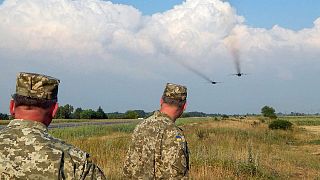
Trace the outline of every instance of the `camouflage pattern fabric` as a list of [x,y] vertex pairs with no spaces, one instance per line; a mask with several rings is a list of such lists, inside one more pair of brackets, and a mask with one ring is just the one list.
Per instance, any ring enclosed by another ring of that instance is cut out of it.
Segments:
[[49,76],[31,73],[20,72],[17,76],[16,90],[16,94],[27,97],[34,98],[52,100],[57,100],[58,88],[59,82],[61,82],[57,79]]
[[171,119],[166,115],[157,111],[150,117],[139,124],[135,129],[132,138],[132,142],[127,153],[127,156],[125,161],[123,170],[124,176],[128,179],[188,179],[189,161],[189,154],[187,144],[181,129],[177,127]]
[[89,154],[78,149],[55,138],[48,134],[46,126],[43,124],[35,121],[21,120],[12,120],[8,126],[0,131],[0,179],[42,179],[40,180],[49,179],[106,179],[99,167],[92,163],[89,159]]
[[185,86],[169,83],[167,83],[165,88],[164,91],[163,96],[174,99],[182,101],[185,101],[187,96],[187,88]]

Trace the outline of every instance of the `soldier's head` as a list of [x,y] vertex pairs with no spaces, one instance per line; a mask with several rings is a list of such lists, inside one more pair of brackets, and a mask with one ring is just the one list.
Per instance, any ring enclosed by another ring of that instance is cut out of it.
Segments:
[[162,96],[161,101],[161,107],[160,111],[163,112],[164,112],[168,115],[174,120],[181,116],[181,115],[186,108],[187,88],[184,86],[176,84],[168,83],[167,83]]
[[55,78],[48,76],[39,74],[22,72],[17,75],[16,88],[16,92],[12,95],[12,99],[10,103],[10,112],[13,117],[17,119],[21,119],[37,121],[41,122],[48,126],[56,113],[58,108],[57,100],[59,80]]

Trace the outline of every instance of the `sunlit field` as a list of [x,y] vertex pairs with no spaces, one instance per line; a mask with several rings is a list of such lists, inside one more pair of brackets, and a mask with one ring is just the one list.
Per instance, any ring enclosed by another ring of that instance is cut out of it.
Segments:
[[[251,117],[247,118],[231,118],[227,119],[215,118],[187,118],[178,120],[177,124],[183,128],[190,147],[190,179],[217,179],[315,179],[320,178],[320,138],[317,134],[295,125],[293,129],[288,131],[278,130],[269,130],[267,123],[261,123],[261,118],[257,117]],[[121,170],[126,151],[130,141],[131,134],[138,121],[134,121],[128,124],[100,126],[85,126],[72,128],[56,129],[49,130],[51,134],[68,142],[88,152],[92,155],[94,161],[102,168],[109,179],[122,179]],[[308,118],[297,118],[289,121],[302,123],[304,119],[309,122]]]

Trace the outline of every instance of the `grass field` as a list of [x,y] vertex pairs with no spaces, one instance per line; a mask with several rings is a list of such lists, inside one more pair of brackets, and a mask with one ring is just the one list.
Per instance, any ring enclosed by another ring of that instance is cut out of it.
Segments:
[[[178,120],[177,124],[183,128],[190,147],[190,178],[193,179],[231,179],[320,179],[320,136],[310,132],[295,125],[294,129],[289,131],[283,131],[279,130],[273,131],[269,130],[266,123],[260,123],[258,117],[249,117],[244,119],[231,118],[226,120],[210,118],[187,118]],[[93,160],[102,168],[109,179],[122,179],[121,170],[126,151],[130,142],[131,133],[138,122],[134,121],[128,124],[101,126],[90,126],[50,130],[51,134],[68,142],[75,145],[88,152],[93,156]],[[293,122],[303,122],[303,120],[299,119],[289,119]]]
[[302,126],[320,126],[320,116],[286,116],[278,118],[281,119],[287,120],[297,125]]

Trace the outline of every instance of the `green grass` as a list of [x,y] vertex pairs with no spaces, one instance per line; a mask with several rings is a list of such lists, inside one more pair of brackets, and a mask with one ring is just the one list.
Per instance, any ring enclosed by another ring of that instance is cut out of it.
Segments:
[[55,137],[63,139],[71,139],[84,138],[98,136],[102,136],[109,135],[115,132],[120,132],[129,133],[133,132],[134,129],[137,123],[138,122],[133,122],[135,123],[126,124],[106,125],[101,126],[97,125],[92,125],[75,127],[69,128],[52,129],[48,132],[51,134]]
[[319,145],[320,145],[320,139],[315,139],[317,140],[313,140],[309,141],[310,144]]
[[283,117],[279,117],[279,119],[281,119],[289,121],[295,124],[295,125],[302,126],[319,126],[320,124],[320,116],[285,116]]
[[[91,125],[75,127],[67,128],[63,128],[57,129],[59,128],[52,129],[48,132],[54,136],[58,138],[65,139],[70,139],[81,138],[97,136],[109,135],[112,133],[117,132],[132,133],[135,127],[141,120],[127,120],[129,119],[122,120],[118,119],[114,119],[112,120],[98,120],[94,121],[88,120],[72,120],[71,122],[97,122],[101,121],[106,122],[106,121],[111,122],[130,122],[127,124],[121,124],[101,125],[103,126],[95,125]],[[183,118],[176,121],[179,126],[188,124],[201,121],[206,121],[209,119],[193,118]],[[68,120],[56,120],[55,123],[65,123],[69,122]]]
[[181,118],[177,119],[176,123],[174,123],[178,126],[182,126],[188,124],[200,122],[214,121],[214,118],[207,117],[205,118]]

